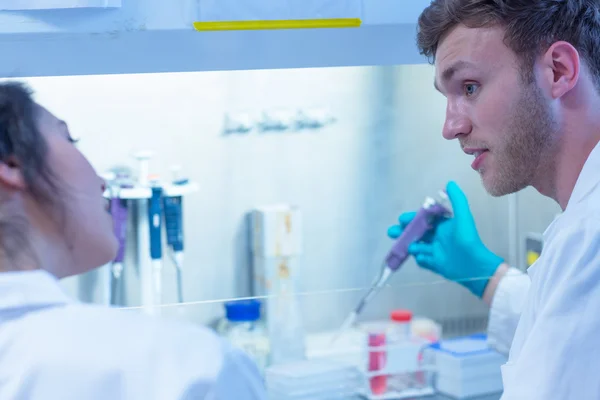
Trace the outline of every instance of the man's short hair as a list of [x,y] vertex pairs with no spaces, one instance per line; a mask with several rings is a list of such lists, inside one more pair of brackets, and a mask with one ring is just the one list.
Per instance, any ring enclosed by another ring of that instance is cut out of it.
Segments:
[[533,66],[537,58],[556,41],[566,41],[575,47],[592,74],[595,86],[600,92],[600,1],[596,0],[434,0],[419,16],[417,42],[421,54],[427,56],[433,64],[439,44],[452,29],[459,25],[473,28],[499,26],[505,29],[505,44],[515,52],[521,61],[524,74],[531,79],[533,75]]

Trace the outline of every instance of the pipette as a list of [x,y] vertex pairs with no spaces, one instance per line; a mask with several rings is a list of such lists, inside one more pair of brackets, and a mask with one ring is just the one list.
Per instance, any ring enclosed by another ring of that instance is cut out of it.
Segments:
[[[115,198],[118,198],[118,191],[115,191],[115,186],[114,182],[117,176],[113,172],[107,171],[100,175],[105,182],[107,187],[104,196],[109,200],[109,211],[112,217],[114,227],[115,219],[114,204]],[[112,305],[114,296],[113,291],[113,277],[112,268],[114,264],[114,261],[106,267],[105,271],[104,299],[107,305]]]
[[111,189],[112,196],[110,209],[113,219],[113,225],[114,233],[118,240],[119,245],[117,254],[111,266],[110,293],[110,305],[117,305],[117,295],[122,274],[126,248],[126,242],[128,223],[128,200],[120,198],[120,190],[134,187],[130,181],[130,174],[128,170],[124,168],[117,167],[112,170],[115,175]]
[[178,302],[183,303],[182,271],[183,265],[183,232],[182,209],[182,195],[177,196],[167,196],[163,197],[164,207],[165,223],[167,235],[167,245],[171,248],[173,260],[176,268],[177,278],[177,288]]
[[125,252],[127,229],[128,211],[126,202],[128,200],[119,198],[118,195],[111,197],[111,213],[113,217],[113,227],[115,235],[118,239],[119,245],[117,254],[111,266],[111,283],[110,294],[111,292],[110,304],[113,305],[117,304],[117,298],[118,286],[122,274]]
[[149,233],[150,239],[150,254],[152,261],[152,271],[154,283],[153,287],[154,305],[160,305],[162,301],[162,240],[161,236],[162,220],[162,189],[157,182],[152,182],[151,189],[151,197],[148,202]]
[[[184,251],[183,218],[182,216],[183,208],[182,204],[183,200],[183,195],[178,195],[174,196],[164,196],[164,203],[165,223],[167,235],[167,244],[171,249],[172,259],[176,269],[177,278],[177,293],[179,303],[183,303],[184,299],[183,292],[183,285],[182,281]],[[172,187],[183,187],[189,183],[188,178],[181,178],[179,174],[181,169],[180,165],[173,165],[171,169],[173,176]]]
[[422,206],[411,221],[405,228],[388,253],[382,266],[381,271],[374,281],[374,283],[355,308],[346,319],[342,325],[338,334],[334,337],[334,341],[340,333],[354,325],[357,318],[364,308],[372,299],[385,285],[394,272],[396,272],[409,257],[408,249],[411,244],[421,239],[440,219],[450,217],[452,213],[451,208],[448,204],[448,198],[445,192],[440,192],[441,201],[437,201],[431,197],[427,197]]

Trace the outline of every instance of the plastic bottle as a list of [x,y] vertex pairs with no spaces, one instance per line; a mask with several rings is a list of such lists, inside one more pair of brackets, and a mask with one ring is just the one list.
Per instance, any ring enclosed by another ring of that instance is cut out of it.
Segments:
[[392,311],[390,316],[391,320],[391,335],[394,340],[409,340],[411,336],[411,323],[413,315],[411,311],[407,310],[400,309]]
[[391,372],[390,383],[396,392],[400,393],[405,390],[410,389],[415,386],[415,374],[419,368],[418,361],[418,355],[420,350],[420,346],[412,340],[411,323],[413,316],[411,310],[399,309],[391,312],[390,317],[388,339],[389,348],[388,351],[388,364]]
[[246,301],[237,301],[225,303],[226,318],[220,329],[221,334],[227,338],[233,345],[245,351],[256,363],[261,373],[266,369],[269,357],[269,341],[266,329],[261,320],[261,303],[256,300],[248,300]]

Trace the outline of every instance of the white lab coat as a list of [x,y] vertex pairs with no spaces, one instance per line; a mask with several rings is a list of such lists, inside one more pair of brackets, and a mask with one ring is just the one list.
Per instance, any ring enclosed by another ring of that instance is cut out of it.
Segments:
[[44,271],[0,273],[0,399],[21,400],[55,399],[66,400],[169,400],[173,399],[238,400],[261,400],[266,398],[263,381],[256,367],[244,353],[232,347],[208,329],[190,324],[162,320],[135,312],[82,304],[70,299],[61,289],[56,279]]
[[515,268],[510,268],[498,284],[491,305],[489,317],[488,332],[488,344],[493,348],[505,355],[508,355],[530,286],[530,277],[526,274]]
[[[544,234],[544,249],[540,258],[524,274],[514,270],[501,281],[493,301],[488,332],[491,344],[502,352],[510,348],[508,363],[502,367],[504,390],[502,400],[600,399],[600,348],[598,344],[600,327],[600,144],[589,156],[579,177],[566,209],[548,228]],[[513,332],[514,339],[510,345]]]

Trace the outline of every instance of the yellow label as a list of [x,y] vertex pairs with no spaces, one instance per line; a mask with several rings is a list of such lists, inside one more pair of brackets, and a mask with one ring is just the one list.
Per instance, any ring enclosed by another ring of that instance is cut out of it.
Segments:
[[357,28],[361,26],[362,22],[360,18],[332,18],[330,19],[311,19],[289,20],[259,20],[237,21],[197,21],[193,22],[194,29],[198,31],[216,31],[239,30],[264,30],[299,29],[312,29],[335,28]]
[[536,252],[532,251],[528,251],[527,254],[527,263],[528,267],[534,264],[540,256],[540,254]]

